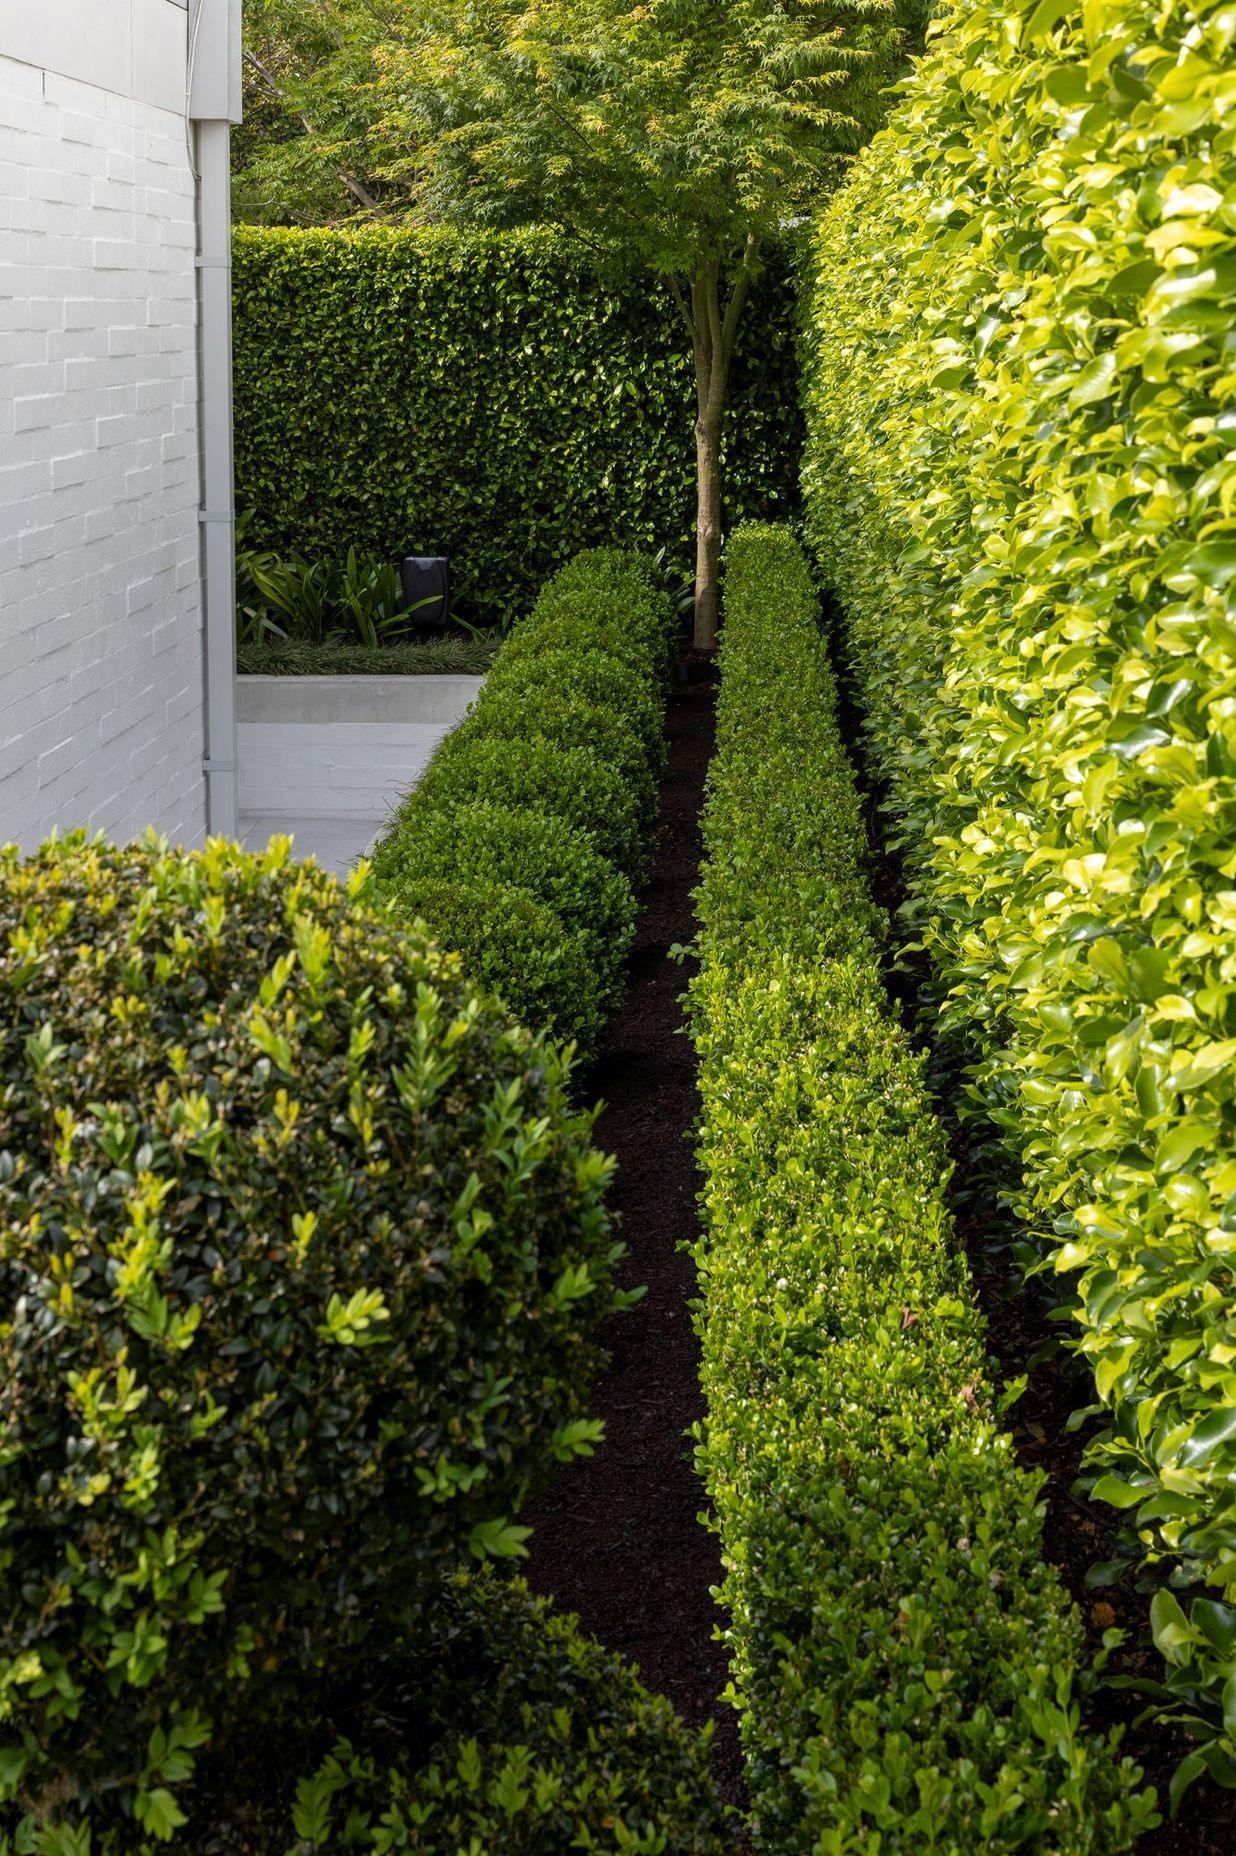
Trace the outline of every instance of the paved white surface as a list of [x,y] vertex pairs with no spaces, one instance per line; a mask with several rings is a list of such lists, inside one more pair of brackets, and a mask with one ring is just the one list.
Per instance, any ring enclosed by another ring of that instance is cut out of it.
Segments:
[[274,834],[292,835],[298,855],[316,857],[326,867],[342,875],[365,851],[424,771],[438,743],[460,721],[482,685],[480,677],[427,677],[387,678],[241,678],[238,687],[240,834],[248,848],[261,848]]
[[327,869],[340,876],[344,875],[366,851],[386,818],[337,816],[331,817],[248,813],[240,817],[242,840],[248,849],[262,849],[276,834],[293,837],[296,855],[306,858],[312,856]]

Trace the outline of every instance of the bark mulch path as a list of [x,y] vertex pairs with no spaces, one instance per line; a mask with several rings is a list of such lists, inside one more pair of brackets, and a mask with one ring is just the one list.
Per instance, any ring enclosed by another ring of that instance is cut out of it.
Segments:
[[718,1541],[697,1520],[705,1495],[692,1466],[688,1428],[703,1415],[696,1342],[687,1303],[697,1293],[694,1265],[678,1246],[696,1237],[698,1179],[690,1136],[698,1111],[694,1053],[679,1002],[685,971],[667,957],[670,946],[693,939],[692,895],[702,851],[699,824],[704,778],[713,743],[713,688],[700,665],[692,682],[673,691],[667,708],[668,768],[661,790],[657,845],[627,970],[626,997],[580,1090],[581,1098],[605,1101],[596,1141],[619,1160],[613,1194],[628,1252],[621,1270],[623,1286],[646,1284],[648,1293],[634,1311],[611,1322],[604,1337],[612,1359],[592,1405],[606,1423],[606,1439],[594,1455],[566,1467],[520,1516],[534,1527],[527,1573],[533,1587],[579,1615],[587,1632],[637,1665],[646,1687],[668,1696],[689,1726],[715,1720],[714,1769],[722,1794],[735,1805],[744,1803],[736,1715],[716,1699],[728,1680],[725,1652],[712,1634],[724,1617],[710,1595],[721,1576]]

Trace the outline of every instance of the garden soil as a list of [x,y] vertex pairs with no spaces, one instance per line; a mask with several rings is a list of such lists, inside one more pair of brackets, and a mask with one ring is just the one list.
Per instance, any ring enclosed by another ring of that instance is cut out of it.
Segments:
[[526,1570],[532,1587],[579,1615],[587,1632],[637,1665],[646,1686],[667,1696],[690,1726],[715,1721],[714,1771],[728,1802],[744,1804],[736,1715],[717,1699],[728,1681],[727,1656],[714,1634],[724,1619],[710,1592],[721,1578],[719,1544],[698,1518],[706,1497],[692,1466],[689,1429],[705,1412],[698,1380],[699,1350],[687,1305],[697,1292],[694,1266],[681,1247],[698,1236],[697,1195],[700,1187],[691,1137],[698,1110],[695,1056],[680,1000],[688,973],[668,952],[693,940],[692,899],[702,853],[699,816],[713,740],[713,684],[710,664],[686,661],[667,708],[668,767],[662,787],[654,858],[627,967],[625,1000],[580,1091],[584,1099],[605,1101],[596,1140],[619,1161],[612,1194],[627,1252],[621,1272],[622,1286],[647,1285],[647,1294],[633,1311],[610,1322],[604,1337],[611,1359],[592,1406],[605,1423],[606,1439],[593,1456],[566,1467],[520,1516],[535,1528]]

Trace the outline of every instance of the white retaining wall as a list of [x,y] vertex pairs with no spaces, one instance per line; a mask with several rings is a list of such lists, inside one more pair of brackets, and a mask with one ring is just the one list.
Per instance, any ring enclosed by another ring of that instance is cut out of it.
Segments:
[[241,828],[245,843],[256,850],[276,834],[293,836],[298,854],[317,856],[327,867],[342,873],[363,853],[422,775],[438,743],[462,720],[483,685],[481,677],[460,675],[239,677],[237,691]]
[[180,0],[0,0],[0,542],[0,838],[33,845],[53,828],[84,825],[123,841],[153,824],[179,842],[200,840],[205,824],[202,610],[200,579],[195,190],[184,124],[188,14]]

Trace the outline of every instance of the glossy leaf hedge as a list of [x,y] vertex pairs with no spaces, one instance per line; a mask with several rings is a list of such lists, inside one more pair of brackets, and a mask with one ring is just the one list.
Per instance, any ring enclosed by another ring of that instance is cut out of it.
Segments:
[[217,840],[203,853],[171,852],[152,842],[120,850],[70,837],[26,859],[0,852],[0,1798],[0,1849],[36,1856],[132,1855],[183,1826],[194,1765],[216,1734],[263,1732],[344,1657],[413,1614],[429,1588],[471,1558],[522,1550],[513,1517],[532,1476],[596,1438],[584,1416],[617,1252],[603,1194],[610,1164],[590,1146],[591,1118],[571,1108],[562,1058],[465,981],[457,958],[384,922],[313,865],[292,865],[285,839],[257,858]]
[[1019,1469],[988,1379],[983,1330],[944,1200],[949,1164],[916,1056],[888,1004],[880,975],[883,923],[865,884],[861,809],[836,723],[835,695],[806,559],[787,530],[745,526],[727,553],[717,749],[705,811],[706,862],[698,898],[701,966],[689,996],[701,1067],[704,1238],[698,1249],[703,1379],[708,1408],[698,1453],[722,1540],[730,1636],[758,1848],[780,1856],[919,1856],[924,1851],[1090,1856],[1126,1850],[1153,1813],[1133,1767],[1080,1718],[1089,1684],[1078,1617],[1042,1557],[1040,1478]]
[[1236,16],[1228,6],[1120,0],[1015,5],[950,6],[898,109],[818,228],[818,281],[803,337],[810,431],[806,478],[811,539],[846,612],[876,760],[889,786],[922,934],[946,982],[947,1018],[976,1053],[975,1095],[1006,1132],[1025,1169],[1024,1210],[1067,1280],[1105,1421],[1088,1454],[1098,1496],[1122,1511],[1160,1571],[1211,1590],[1191,1611],[1193,1636],[1158,1631],[1171,1662],[1192,1665],[1192,1709],[1216,1777],[1236,1782],[1236,1061]]
[[[240,228],[234,243],[237,499],[254,510],[252,537],[261,546],[343,558],[351,545],[392,559],[409,552],[448,554],[464,610],[485,624],[504,621],[533,597],[546,577],[580,549],[615,542],[690,558],[694,516],[694,381],[689,343],[670,293],[642,277],[620,285],[605,280],[582,249],[545,232],[498,234],[419,230],[301,231]],[[755,290],[737,355],[727,442],[727,493],[730,517],[787,515],[798,506],[798,452],[792,297],[788,261],[775,256]]]
[[635,920],[634,888],[642,876],[665,749],[662,732],[666,672],[677,625],[673,604],[647,560],[617,549],[584,551],[557,575],[502,647],[474,707],[441,747],[375,851],[374,874],[398,916],[422,916],[443,943],[459,949],[468,971],[500,992],[517,1015],[590,1049],[615,1002]]

